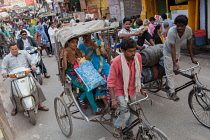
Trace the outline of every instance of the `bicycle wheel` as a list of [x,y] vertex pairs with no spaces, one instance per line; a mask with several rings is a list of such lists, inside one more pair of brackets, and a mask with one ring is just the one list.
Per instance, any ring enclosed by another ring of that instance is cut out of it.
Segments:
[[56,118],[60,128],[63,134],[67,137],[71,136],[72,134],[73,128],[72,130],[73,126],[71,116],[71,115],[65,103],[61,98],[57,97],[54,100],[54,106]]
[[165,134],[159,129],[153,126],[147,125],[140,125],[139,129],[136,136],[136,140],[169,140],[169,138],[165,135],[167,134]]
[[191,90],[191,92],[189,94],[188,99],[188,103],[191,110],[196,119],[203,125],[209,128],[210,128],[210,90],[205,88],[197,88],[197,90]]

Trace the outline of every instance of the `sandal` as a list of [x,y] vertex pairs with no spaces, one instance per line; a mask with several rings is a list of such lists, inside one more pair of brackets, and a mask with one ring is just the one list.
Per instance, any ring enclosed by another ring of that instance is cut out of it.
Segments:
[[176,94],[172,94],[171,96],[171,100],[176,101],[178,101],[180,99]]
[[85,104],[84,100],[82,100],[78,99],[78,102],[81,108],[83,109],[87,109],[87,105]]
[[97,111],[94,112],[95,115],[100,115],[104,113],[104,109],[102,108],[98,108]]
[[38,110],[45,111],[49,111],[49,108],[45,107],[46,106],[44,106],[38,107]]
[[167,95],[170,100],[177,101],[180,99],[176,94],[175,92],[173,93],[167,93]]
[[11,116],[15,116],[17,113],[17,109],[13,109],[11,113]]
[[113,133],[112,133],[115,138],[120,138],[121,136],[119,130],[117,131],[115,130],[120,129],[115,127],[114,126],[114,130]]
[[129,133],[125,133],[131,138],[132,138],[132,140],[136,139],[135,138],[133,132],[127,132]]

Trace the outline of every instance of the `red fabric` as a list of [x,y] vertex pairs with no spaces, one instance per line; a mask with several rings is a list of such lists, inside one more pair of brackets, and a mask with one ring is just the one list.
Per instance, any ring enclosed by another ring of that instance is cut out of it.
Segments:
[[158,70],[156,66],[152,66],[152,67],[154,74],[154,80],[158,79]]
[[[107,82],[108,87],[114,87],[115,96],[124,96],[124,87],[122,71],[121,57],[120,55],[113,59],[111,64],[110,73]],[[135,80],[135,62],[133,59],[133,62],[129,65],[128,63],[128,66],[130,70],[130,75],[129,79],[130,79],[128,87],[128,95],[132,98],[134,97],[136,93]],[[136,53],[137,58],[138,56],[140,67],[140,72],[142,72],[142,59],[140,54],[138,53]]]

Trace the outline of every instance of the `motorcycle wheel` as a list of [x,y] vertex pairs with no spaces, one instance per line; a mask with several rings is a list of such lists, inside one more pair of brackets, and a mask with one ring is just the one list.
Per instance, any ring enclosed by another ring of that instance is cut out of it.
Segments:
[[37,77],[36,78],[40,85],[44,84],[43,83],[43,80],[40,74],[35,76]]
[[34,110],[29,110],[28,112],[31,124],[35,125],[36,123],[35,113]]

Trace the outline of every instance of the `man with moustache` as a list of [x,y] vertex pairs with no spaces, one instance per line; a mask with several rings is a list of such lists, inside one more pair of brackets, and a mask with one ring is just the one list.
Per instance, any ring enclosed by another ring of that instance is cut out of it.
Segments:
[[[126,107],[128,102],[129,103],[135,102],[137,93],[141,92],[142,95],[146,95],[146,93],[141,87],[141,81],[142,63],[142,59],[140,54],[136,52],[137,45],[136,41],[131,38],[127,37],[127,38],[122,39],[121,45],[122,53],[112,60],[109,76],[107,82],[108,87],[109,87],[112,104],[113,109],[114,108],[119,108],[120,112],[120,114],[116,120],[114,122],[114,128],[113,135],[118,138],[120,137],[120,130],[124,125],[129,126],[134,120],[135,119],[133,114],[128,111],[125,112]],[[132,137],[134,136],[132,130],[130,130],[128,134]],[[131,108],[135,109],[133,105]],[[123,106],[119,106],[119,104],[121,105]]]
[[176,17],[174,22],[176,26],[171,27],[168,32],[168,36],[163,48],[164,63],[165,71],[167,79],[167,83],[169,88],[169,90],[167,93],[168,97],[172,100],[177,101],[179,100],[179,98],[176,94],[175,89],[175,83],[173,73],[178,74],[179,67],[178,63],[180,56],[180,50],[182,42],[187,39],[187,46],[191,59],[192,62],[197,64],[197,61],[194,60],[193,56],[191,38],[192,40],[192,29],[188,26],[188,18],[184,15],[180,15]]

